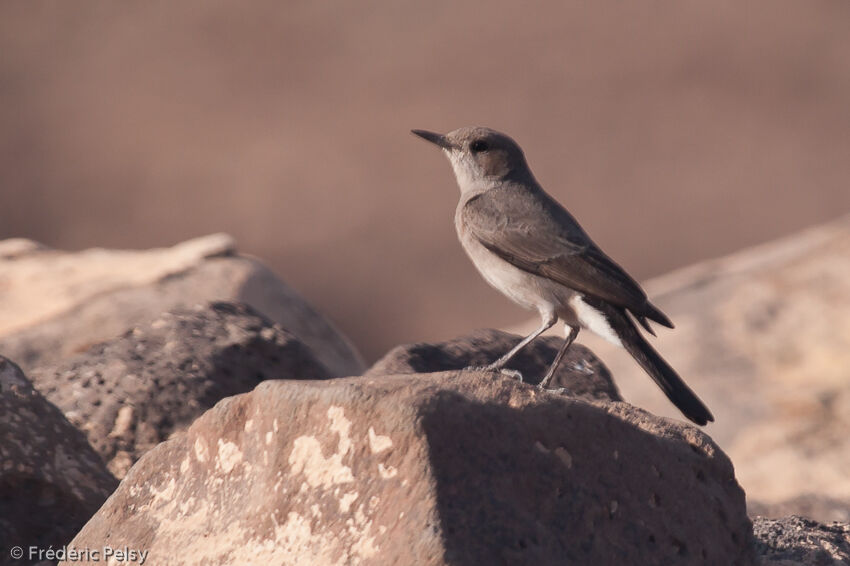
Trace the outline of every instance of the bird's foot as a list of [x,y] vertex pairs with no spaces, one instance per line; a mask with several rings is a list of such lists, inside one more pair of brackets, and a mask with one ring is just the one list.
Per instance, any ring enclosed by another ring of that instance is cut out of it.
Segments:
[[537,388],[542,391],[557,393],[566,393],[567,389],[563,387],[548,387],[552,380],[553,376],[552,374],[548,374],[537,384]]
[[523,382],[523,376],[521,372],[513,369],[502,368],[498,371],[504,375],[515,379],[521,383]]
[[511,369],[491,365],[487,366],[468,366],[463,369],[463,371],[488,372],[492,372],[496,371],[509,377],[516,379],[520,382],[523,382],[523,375],[517,370]]
[[549,392],[551,393],[568,394],[569,392],[568,388],[560,387],[550,388],[542,387],[542,386],[538,384],[537,388],[543,391]]

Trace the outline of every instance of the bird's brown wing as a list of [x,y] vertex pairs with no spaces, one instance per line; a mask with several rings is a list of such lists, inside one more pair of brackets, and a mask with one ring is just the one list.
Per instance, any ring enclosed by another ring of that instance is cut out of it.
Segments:
[[598,248],[566,210],[542,191],[508,185],[492,189],[471,199],[463,206],[461,213],[465,229],[490,251],[518,268],[553,280],[569,288],[627,309],[638,317],[647,317],[667,326],[672,326],[669,319],[648,302],[646,295],[634,279]]

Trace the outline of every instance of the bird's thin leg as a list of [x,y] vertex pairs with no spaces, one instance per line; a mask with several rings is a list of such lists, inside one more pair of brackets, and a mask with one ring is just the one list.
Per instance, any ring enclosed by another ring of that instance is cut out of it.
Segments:
[[554,360],[546,374],[538,385],[539,388],[543,389],[548,385],[554,375],[555,372],[563,357],[579,333],[579,326],[573,327],[569,326],[570,329],[564,343],[558,352]]
[[557,321],[557,314],[551,313],[541,313],[543,320],[541,326],[521,341],[513,348],[500,358],[485,368],[489,370],[498,370],[504,367],[518,352],[532,341],[554,325]]

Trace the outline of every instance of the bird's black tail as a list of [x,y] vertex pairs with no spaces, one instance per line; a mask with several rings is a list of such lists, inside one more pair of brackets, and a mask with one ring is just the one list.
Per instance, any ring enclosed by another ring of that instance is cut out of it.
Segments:
[[685,416],[698,425],[704,425],[714,421],[713,415],[705,405],[661,356],[654,349],[639,332],[624,310],[605,304],[604,313],[609,323],[624,347],[638,363],[652,378],[670,400]]

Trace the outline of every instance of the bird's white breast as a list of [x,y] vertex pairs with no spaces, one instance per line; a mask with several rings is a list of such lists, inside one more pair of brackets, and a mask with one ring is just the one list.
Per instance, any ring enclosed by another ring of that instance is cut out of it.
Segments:
[[464,230],[458,214],[456,218],[456,226],[459,238],[463,248],[479,272],[490,285],[519,305],[525,308],[542,312],[558,312],[560,305],[565,304],[572,292],[555,282],[524,271],[512,265],[484,247],[479,241]]

